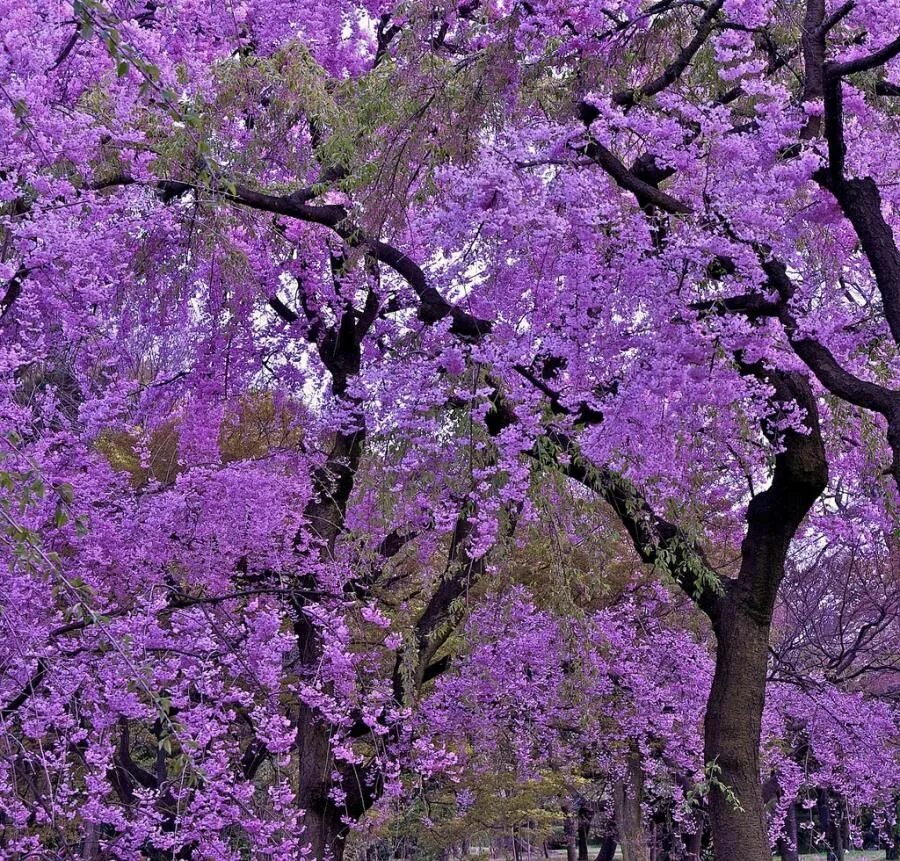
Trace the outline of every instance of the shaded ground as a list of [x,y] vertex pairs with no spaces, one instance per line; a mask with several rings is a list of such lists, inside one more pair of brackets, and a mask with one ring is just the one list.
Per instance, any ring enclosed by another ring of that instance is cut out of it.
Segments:
[[[845,853],[845,861],[884,861],[885,857],[885,850],[867,850],[865,851],[854,851]],[[551,861],[565,861],[566,857],[566,850],[551,850],[549,854]],[[823,861],[826,857],[825,853],[818,854],[800,855],[801,859],[819,859]],[[590,859],[595,858],[599,847],[591,847]],[[534,861],[538,861],[542,857],[536,853],[533,857]],[[617,859],[621,859],[621,853],[617,850],[615,857]]]

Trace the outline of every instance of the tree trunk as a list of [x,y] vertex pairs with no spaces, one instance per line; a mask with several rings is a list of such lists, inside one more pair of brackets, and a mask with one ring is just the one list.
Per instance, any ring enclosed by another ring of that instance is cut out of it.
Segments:
[[623,861],[649,861],[649,856],[646,836],[644,832],[640,802],[643,788],[643,776],[639,756],[635,753],[629,754],[626,776],[615,785],[615,815],[619,842],[621,846]]
[[779,840],[779,850],[781,861],[799,861],[798,830],[796,804],[793,803],[787,808],[784,828],[785,836]]
[[99,856],[99,840],[98,836],[99,826],[92,822],[87,822],[85,826],[85,831],[81,849],[81,857],[82,861],[95,861]]
[[716,861],[768,861],[771,857],[759,771],[760,729],[765,696],[769,627],[768,621],[753,617],[737,600],[726,600],[716,624],[717,648],[715,671],[705,719],[705,758],[708,764],[715,764],[717,784],[710,790],[709,805]]
[[616,835],[612,830],[608,830],[604,835],[602,839],[600,849],[595,861],[613,861],[618,842]]
[[589,857],[588,843],[590,826],[593,818],[593,811],[587,804],[579,808],[578,823],[578,850],[577,861],[588,861]]
[[697,830],[693,833],[684,836],[685,850],[685,855],[686,861],[700,861],[702,849],[703,835],[703,830],[702,823],[698,823]]
[[328,795],[331,785],[327,766],[329,759],[329,735],[325,727],[316,721],[301,726],[298,736],[299,773],[298,778],[298,805],[306,811],[303,818],[304,832],[302,839],[310,848],[309,861],[342,861],[347,828],[341,821],[340,813]]
[[807,379],[800,374],[766,371],[753,365],[753,372],[776,390],[773,405],[785,405],[793,401],[806,412],[807,435],[792,430],[783,435],[783,450],[777,455],[771,486],[751,499],[746,513],[747,529],[741,548],[741,564],[738,578],[727,582],[710,615],[717,642],[716,664],[705,720],[705,758],[708,766],[715,769],[716,784],[710,789],[709,808],[715,861],[772,861],[759,768],[759,746],[766,683],[769,629],[790,543],[809,509],[827,485],[828,469],[819,424],[816,402]]
[[562,808],[564,817],[564,832],[566,840],[566,851],[567,861],[577,861],[578,857],[578,829],[576,819],[571,810],[567,805]]
[[824,836],[827,852],[828,861],[844,861],[845,852],[844,827],[840,797],[836,798],[836,807],[832,809],[832,795],[828,790],[820,788],[817,793],[817,800],[816,804],[820,822],[821,830]]

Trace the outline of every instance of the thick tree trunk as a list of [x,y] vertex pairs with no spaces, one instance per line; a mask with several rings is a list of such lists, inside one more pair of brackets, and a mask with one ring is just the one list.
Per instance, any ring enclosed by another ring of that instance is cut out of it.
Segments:
[[587,808],[583,807],[579,809],[578,826],[578,848],[577,861],[588,861],[589,857],[588,846],[589,831],[592,818],[592,811]]
[[341,822],[340,812],[329,797],[331,785],[328,765],[330,740],[328,730],[304,707],[298,737],[298,793],[299,805],[306,811],[303,818],[304,830],[303,841],[309,845],[310,850],[309,861],[342,861],[347,827]]
[[760,728],[765,696],[769,626],[766,620],[753,617],[737,600],[725,600],[720,619],[716,621],[717,649],[715,671],[705,721],[705,757],[708,764],[716,763],[718,785],[711,789],[709,803],[716,861],[767,861],[771,858],[759,769]]
[[616,784],[614,795],[615,807],[615,816],[619,842],[622,850],[623,861],[649,861],[648,845],[643,825],[640,803],[643,789],[643,775],[639,756],[634,752],[629,756],[625,778]]
[[790,543],[812,504],[827,485],[828,469],[818,423],[817,406],[807,380],[799,374],[766,371],[755,366],[748,368],[775,389],[774,404],[796,402],[806,413],[807,434],[790,431],[784,435],[782,452],[778,453],[771,486],[750,501],[747,512],[747,530],[741,549],[741,568],[737,579],[724,584],[724,593],[709,613],[717,641],[716,665],[705,721],[705,756],[708,766],[716,768],[717,784],[710,789],[709,807],[715,861],[772,861],[759,768],[760,727],[765,699],[769,629]]

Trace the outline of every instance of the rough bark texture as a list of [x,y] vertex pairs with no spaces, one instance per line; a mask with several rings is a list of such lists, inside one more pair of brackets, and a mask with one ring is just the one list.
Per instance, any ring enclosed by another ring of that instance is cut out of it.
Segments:
[[715,762],[721,770],[717,778],[736,796],[740,809],[720,790],[712,790],[709,800],[716,861],[766,861],[770,856],[763,801],[759,777],[759,751],[761,718],[764,702],[769,625],[752,618],[734,602],[729,602],[716,626],[717,652],[714,678],[705,720],[705,754],[707,762]]
[[789,545],[805,516],[827,484],[828,470],[820,432],[816,402],[805,376],[794,373],[777,373],[749,367],[775,389],[774,404],[796,403],[805,411],[807,434],[791,430],[784,435],[770,486],[750,501],[747,514],[747,524],[738,579],[730,582],[711,617],[717,642],[717,658],[705,723],[705,756],[708,763],[716,763],[718,784],[711,789],[709,803],[715,861],[769,861],[771,856],[759,770],[759,744],[765,693],[769,629],[778,588],[782,580]]
[[588,861],[589,857],[588,844],[590,826],[593,816],[593,811],[587,806],[583,806],[579,808],[578,823],[578,846],[577,861]]
[[633,754],[629,756],[626,776],[616,784],[614,795],[616,823],[623,861],[649,861],[648,845],[643,826],[643,821],[640,804],[643,786],[643,776],[639,755]]

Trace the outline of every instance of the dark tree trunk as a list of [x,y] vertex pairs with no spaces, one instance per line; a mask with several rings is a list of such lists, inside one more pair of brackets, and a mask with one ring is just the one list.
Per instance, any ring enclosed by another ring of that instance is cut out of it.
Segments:
[[759,768],[759,746],[766,682],[769,631],[777,592],[784,575],[784,567],[789,545],[807,512],[827,484],[828,469],[819,428],[817,406],[807,380],[799,374],[774,372],[749,367],[775,389],[775,404],[795,402],[805,411],[808,435],[790,431],[784,436],[783,449],[777,456],[771,486],[751,500],[747,512],[747,530],[741,549],[741,566],[737,579],[724,583],[724,592],[710,614],[717,642],[716,666],[705,721],[705,760],[715,770],[715,785],[710,789],[709,808],[715,861],[770,861],[771,855]]
[[579,809],[578,830],[578,848],[577,861],[588,861],[589,856],[588,849],[588,842],[590,825],[592,818],[592,812],[589,808],[583,807]]
[[310,861],[342,861],[346,836],[346,827],[341,820],[341,814],[329,796],[331,785],[328,763],[330,758],[330,735],[327,729],[308,708],[302,707],[297,737],[298,743],[298,803],[305,811],[303,841],[310,846]]
[[686,861],[700,861],[702,849],[703,837],[703,825],[698,823],[697,830],[693,833],[684,836],[685,850],[685,855]]
[[784,828],[785,836],[779,840],[779,845],[778,847],[781,861],[799,861],[798,830],[796,804],[792,803],[788,808],[786,812],[786,818]]
[[595,861],[613,861],[618,843],[616,835],[613,830],[608,830],[604,835],[601,841],[601,846]]
[[[770,487],[753,497],[748,506],[740,569],[737,579],[722,578],[690,536],[657,514],[632,484],[609,472],[599,471],[584,462],[579,453],[562,435],[555,439],[569,457],[566,474],[592,488],[610,503],[628,532],[642,561],[665,566],[679,585],[711,619],[717,642],[716,664],[705,723],[705,760],[718,779],[710,789],[709,818],[715,861],[772,861],[759,773],[759,743],[766,682],[769,629],[790,543],[806,514],[827,485],[828,467],[819,425],[817,403],[807,378],[800,373],[776,371],[760,363],[748,364],[737,356],[742,373],[756,377],[773,391],[770,401],[775,415],[796,406],[803,412],[805,429],[780,432],[765,420],[761,428],[778,448]],[[629,833],[621,827],[630,799],[621,785],[616,793],[619,834],[625,861],[630,861]]]
[[680,861],[681,856],[679,850],[681,846],[681,842],[673,821],[668,815],[664,820],[660,822],[658,826],[659,844],[659,858],[663,861]]
[[826,789],[821,788],[817,791],[816,806],[822,832],[824,837],[828,861],[844,861],[846,844],[841,800],[839,796],[834,796]]
[[716,626],[717,652],[714,676],[705,721],[705,756],[707,763],[714,763],[718,770],[715,776],[721,787],[711,789],[709,802],[716,861],[767,861],[771,856],[765,818],[765,808],[760,783],[759,760],[760,728],[765,695],[769,626],[767,620],[755,618],[736,601],[726,601]]
[[563,809],[564,821],[564,832],[566,840],[566,851],[567,861],[577,861],[578,857],[578,828],[575,815],[574,816],[570,808],[564,805]]

